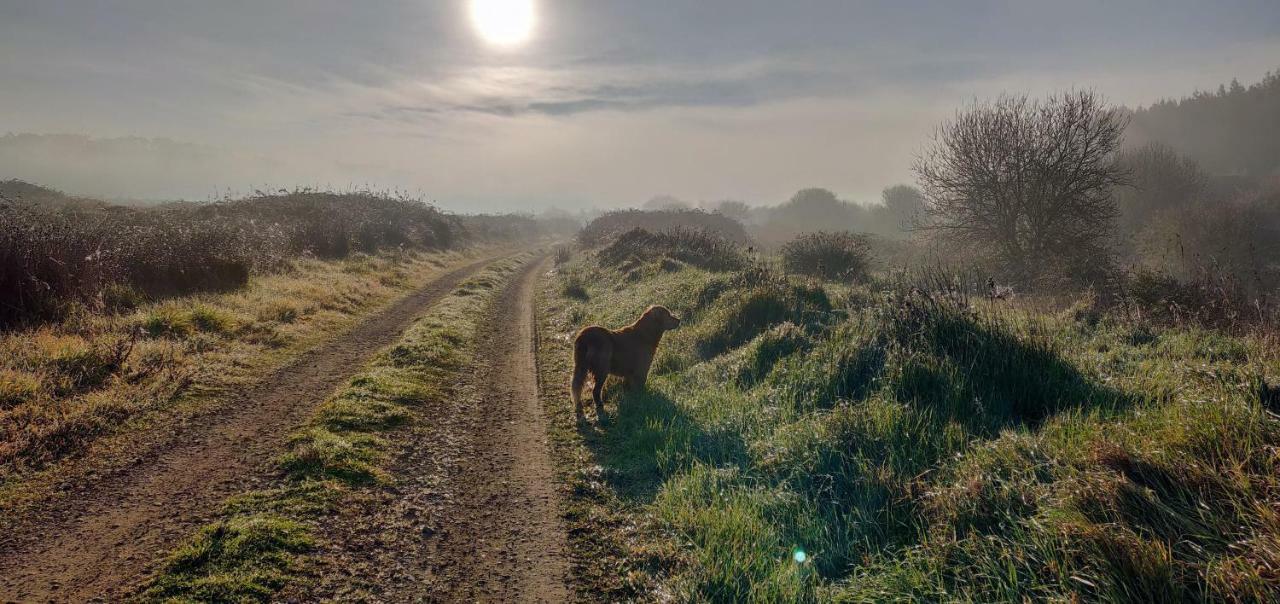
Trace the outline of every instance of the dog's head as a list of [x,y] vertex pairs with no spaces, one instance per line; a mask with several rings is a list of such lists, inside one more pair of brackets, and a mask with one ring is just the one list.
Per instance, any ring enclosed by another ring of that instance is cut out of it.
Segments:
[[663,331],[677,329],[681,322],[679,318],[672,314],[670,310],[663,306],[657,305],[648,307],[643,316],[644,321],[660,326]]

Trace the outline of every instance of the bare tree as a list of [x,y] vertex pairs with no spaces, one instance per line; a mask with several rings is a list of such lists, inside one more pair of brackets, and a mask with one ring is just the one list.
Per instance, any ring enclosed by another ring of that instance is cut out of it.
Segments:
[[957,243],[980,246],[1003,266],[1011,279],[1033,281],[1049,263],[1073,265],[1102,251],[1117,214],[1112,189],[1126,180],[1116,158],[1127,117],[1091,91],[1073,91],[1036,102],[1025,96],[1003,96],[993,102],[975,104],[939,127],[932,143],[913,165],[926,197],[924,216],[917,224]]

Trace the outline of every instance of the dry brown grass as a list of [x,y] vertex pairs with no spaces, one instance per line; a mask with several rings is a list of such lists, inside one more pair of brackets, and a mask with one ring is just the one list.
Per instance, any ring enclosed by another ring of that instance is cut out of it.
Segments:
[[0,334],[0,482],[13,484],[26,475],[84,450],[91,443],[133,419],[168,406],[182,398],[217,393],[221,388],[265,375],[266,369],[402,294],[460,258],[458,253],[401,252],[356,256],[334,261],[300,258],[279,274],[254,277],[246,287],[231,293],[194,295],[145,305],[125,314],[79,312],[63,322]]

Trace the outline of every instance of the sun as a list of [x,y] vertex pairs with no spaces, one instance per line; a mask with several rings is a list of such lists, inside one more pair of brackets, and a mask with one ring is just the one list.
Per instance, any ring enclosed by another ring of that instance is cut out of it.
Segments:
[[470,15],[473,24],[481,38],[492,45],[505,47],[518,45],[528,40],[532,35],[536,20],[534,0],[470,0]]

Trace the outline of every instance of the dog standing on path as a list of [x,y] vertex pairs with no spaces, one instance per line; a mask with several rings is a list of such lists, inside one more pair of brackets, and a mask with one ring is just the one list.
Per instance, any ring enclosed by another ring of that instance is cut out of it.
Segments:
[[625,389],[643,388],[655,353],[663,334],[680,326],[680,320],[664,306],[650,306],[635,323],[618,330],[612,330],[599,326],[588,326],[579,331],[574,341],[574,366],[571,388],[576,415],[580,420],[584,418],[581,392],[588,373],[594,377],[593,398],[599,422],[606,420],[603,404],[603,389],[609,375],[623,377]]

